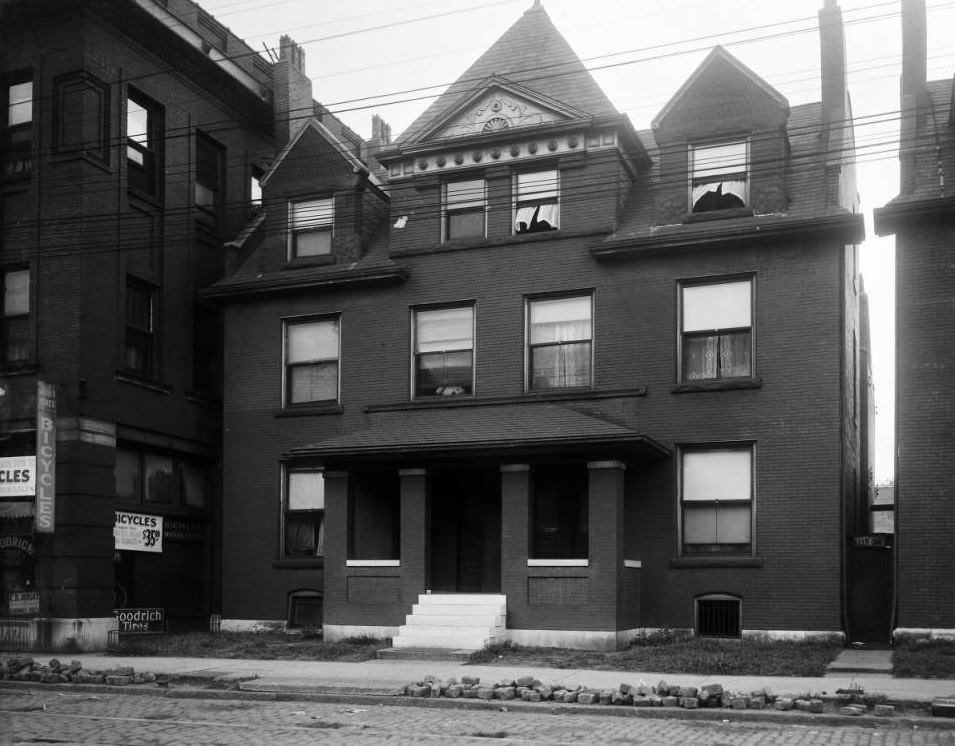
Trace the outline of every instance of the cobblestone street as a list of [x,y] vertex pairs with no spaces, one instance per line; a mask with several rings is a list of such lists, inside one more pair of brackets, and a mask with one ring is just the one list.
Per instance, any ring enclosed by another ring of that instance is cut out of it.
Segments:
[[718,746],[768,744],[779,746],[838,744],[842,746],[904,746],[955,745],[955,731],[898,726],[893,728],[759,722],[730,722],[580,714],[553,714],[549,709],[534,713],[357,704],[160,698],[140,695],[20,691],[5,689],[0,694],[0,743],[12,745],[47,743],[123,746],[231,746],[255,744],[282,746],[297,744],[400,744],[461,743],[621,744]]

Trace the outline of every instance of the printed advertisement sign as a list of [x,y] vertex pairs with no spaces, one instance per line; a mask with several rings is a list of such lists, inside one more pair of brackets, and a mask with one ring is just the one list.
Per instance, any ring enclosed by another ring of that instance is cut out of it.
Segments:
[[0,457],[0,496],[6,497],[11,496],[27,496],[31,497],[35,494],[36,486],[36,456],[14,456],[12,457]]
[[161,553],[163,540],[163,517],[129,512],[115,511],[114,535],[115,549]]
[[146,633],[163,632],[165,628],[165,608],[126,608],[124,609],[114,609],[114,615],[118,622],[118,632],[123,633]]
[[56,395],[54,385],[41,381],[37,381],[37,436],[36,475],[36,494],[35,531],[42,533],[53,533],[55,526],[55,468],[56,446]]
[[38,592],[34,591],[30,592],[19,592],[15,591],[10,593],[8,609],[9,614],[14,615],[27,615],[34,616],[39,614],[40,601]]

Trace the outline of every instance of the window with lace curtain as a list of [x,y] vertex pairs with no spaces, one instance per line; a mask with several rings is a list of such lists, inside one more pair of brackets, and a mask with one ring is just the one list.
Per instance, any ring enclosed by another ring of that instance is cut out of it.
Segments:
[[735,279],[726,281],[688,284],[681,285],[681,320],[680,369],[682,382],[687,382],[751,377],[753,373],[752,299],[753,293],[753,279]]
[[285,473],[285,483],[283,493],[283,512],[282,557],[287,558],[303,558],[322,557],[324,553],[324,476],[322,470],[299,470],[287,469]]
[[529,300],[527,306],[527,362],[528,376],[527,389],[534,390],[588,387],[592,386],[592,295],[535,299]]
[[555,170],[516,174],[514,182],[515,207],[514,230],[515,234],[522,234],[551,231],[559,229],[559,172]]
[[473,393],[474,341],[474,309],[471,305],[440,308],[418,309],[414,311],[414,397],[469,395]]

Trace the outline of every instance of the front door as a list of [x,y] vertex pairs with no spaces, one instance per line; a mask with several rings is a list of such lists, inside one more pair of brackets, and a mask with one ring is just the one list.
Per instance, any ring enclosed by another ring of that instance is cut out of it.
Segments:
[[501,524],[500,475],[496,470],[456,469],[432,471],[430,523],[430,589],[435,592],[488,593],[500,591]]

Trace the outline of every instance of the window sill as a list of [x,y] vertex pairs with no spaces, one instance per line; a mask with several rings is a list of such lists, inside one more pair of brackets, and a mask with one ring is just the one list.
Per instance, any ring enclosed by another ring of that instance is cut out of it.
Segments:
[[608,227],[603,229],[572,231],[574,230],[559,229],[551,231],[526,234],[510,234],[505,236],[483,239],[457,239],[418,248],[409,248],[391,252],[390,256],[396,257],[420,255],[463,250],[500,247],[553,240],[594,236],[606,236],[611,233],[612,229]]
[[34,362],[28,362],[24,363],[8,363],[4,364],[0,363],[0,375],[5,377],[16,376],[24,376],[33,375],[39,372],[39,366]]
[[273,415],[277,418],[332,415],[343,414],[343,407],[338,402],[326,404],[313,404],[291,405],[274,411]]
[[589,559],[527,559],[527,567],[589,567]]
[[495,406],[493,405],[549,401],[594,400],[616,398],[645,397],[648,391],[644,386],[631,389],[597,391],[590,389],[577,389],[548,392],[536,392],[507,397],[495,397],[477,398],[471,395],[463,396],[436,397],[432,399],[418,399],[408,402],[374,405],[366,406],[365,413],[422,409],[433,409],[474,406]]
[[159,393],[166,395],[172,394],[172,387],[127,371],[115,371],[114,377],[116,381],[126,383]]
[[157,195],[140,189],[134,186],[128,186],[127,189],[128,195],[133,197],[157,208],[162,208],[162,203],[160,199]]
[[222,400],[221,396],[214,396],[192,391],[187,391],[183,394],[187,400],[210,407],[218,408],[222,408]]
[[286,270],[332,265],[337,263],[337,258],[333,253],[326,255],[321,255],[301,257],[291,257],[282,268]]
[[761,568],[765,565],[763,559],[759,557],[732,557],[712,556],[702,557],[683,557],[671,559],[669,563],[671,569],[702,569],[737,568]]
[[748,207],[743,207],[695,213],[688,213],[684,215],[682,223],[693,223],[744,217],[752,217],[754,213],[753,209]]
[[346,568],[381,568],[385,567],[390,568],[397,568],[401,566],[400,560],[396,559],[368,559],[364,560],[353,559],[345,561]]
[[324,566],[324,557],[316,557],[312,558],[292,558],[276,560],[272,563],[272,569],[322,569]]
[[761,378],[757,377],[751,378],[740,378],[689,382],[678,384],[671,389],[671,393],[675,394],[731,390],[750,389],[761,388],[762,384]]

